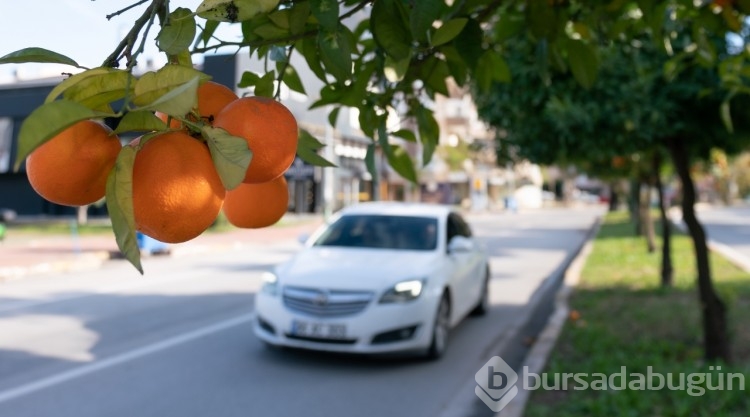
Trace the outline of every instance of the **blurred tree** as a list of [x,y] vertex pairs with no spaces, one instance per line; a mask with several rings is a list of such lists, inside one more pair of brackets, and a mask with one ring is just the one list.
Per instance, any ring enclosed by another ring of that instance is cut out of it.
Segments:
[[[669,68],[673,60],[659,52],[647,38],[603,43],[598,51],[599,77],[588,89],[581,88],[572,70],[551,72],[541,71],[533,52],[539,45],[523,34],[506,40],[504,52],[513,78],[513,83],[494,83],[488,92],[477,91],[477,99],[481,116],[491,124],[506,132],[499,147],[512,147],[516,155],[540,163],[574,163],[591,167],[598,161],[616,161],[624,155],[639,154],[644,164],[635,178],[638,184],[652,182],[653,173],[659,171],[660,161],[654,162],[653,155],[668,151],[683,185],[682,212],[694,243],[698,272],[698,287],[703,312],[706,358],[730,360],[725,308],[712,285],[705,234],[694,213],[695,193],[689,169],[692,159],[707,159],[712,148],[716,147],[732,152],[740,148],[744,138],[741,134],[747,126],[745,113],[735,114],[732,134],[727,131],[726,125],[717,109],[724,105],[726,92],[722,87],[719,73],[709,66],[686,65],[664,73],[661,68]],[[662,283],[670,283],[671,265],[668,246],[663,249]],[[722,39],[712,39],[717,51],[722,49]],[[682,42],[693,42],[689,33],[682,36]],[[545,89],[533,88],[541,84],[549,86]]]

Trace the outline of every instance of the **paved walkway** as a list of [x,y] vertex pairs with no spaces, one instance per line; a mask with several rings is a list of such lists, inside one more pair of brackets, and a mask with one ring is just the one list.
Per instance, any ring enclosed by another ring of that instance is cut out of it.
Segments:
[[[15,237],[11,229],[0,247],[0,282],[44,273],[83,270],[97,268],[110,259],[121,257],[113,234],[106,234],[77,236],[72,234],[66,235],[37,235],[23,234]],[[265,245],[287,240],[296,240],[301,234],[310,233],[322,222],[322,218],[317,216],[297,217],[290,215],[280,225],[262,229],[235,229],[224,232],[207,232],[193,240],[179,244],[171,245],[171,255],[176,257],[241,245]]]

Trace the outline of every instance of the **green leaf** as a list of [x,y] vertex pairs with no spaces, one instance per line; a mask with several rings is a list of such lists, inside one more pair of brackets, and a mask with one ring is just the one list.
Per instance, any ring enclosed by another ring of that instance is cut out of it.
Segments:
[[99,67],[97,68],[93,68],[71,76],[65,79],[52,90],[45,99],[45,103],[53,101],[59,97],[66,90],[87,78],[97,75],[118,71],[117,69],[105,67]]
[[353,107],[359,107],[363,105],[367,97],[373,97],[375,94],[369,87],[371,79],[377,65],[377,61],[371,60],[366,62],[358,68],[355,69],[356,77],[353,83],[349,84],[343,83],[340,89],[343,93],[339,102],[341,105]]
[[412,52],[412,36],[407,24],[406,16],[408,15],[401,0],[377,0],[373,5],[370,17],[370,30],[377,44],[390,56],[397,61],[401,61],[410,57]]
[[479,61],[476,67],[474,75],[475,83],[478,88],[480,92],[485,93],[489,92],[492,85],[492,71],[491,60],[484,55]]
[[400,175],[413,183],[417,183],[417,173],[412,160],[407,151],[403,148],[397,145],[392,145],[386,150],[386,154],[389,165]]
[[307,94],[302,83],[301,79],[298,74],[294,67],[290,64],[286,65],[286,67],[281,63],[277,65],[277,71],[284,70],[282,81],[292,90],[299,93],[303,94]]
[[157,111],[174,116],[182,116],[190,112],[193,108],[197,107],[197,91],[200,81],[200,77],[196,77],[178,87],[173,89],[153,102],[136,110],[150,110]]
[[476,73],[477,84],[481,91],[485,92],[490,90],[493,81],[507,83],[511,81],[511,74],[510,69],[507,63],[500,54],[492,50],[489,50],[484,53],[477,64]]
[[130,146],[124,146],[119,154],[115,166],[109,174],[106,187],[106,203],[118,247],[128,261],[143,275],[143,270],[140,259],[140,251],[137,243],[133,204],[133,183],[132,179],[133,167],[136,156],[136,149]]
[[18,170],[21,164],[28,155],[38,147],[73,124],[80,121],[104,116],[104,114],[94,111],[78,103],[66,100],[59,100],[43,104],[32,112],[22,123],[18,137],[18,147],[14,170]]
[[455,45],[460,56],[462,57],[468,68],[476,68],[478,60],[484,52],[482,46],[484,37],[484,33],[478,22],[471,18],[466,24],[464,28],[454,40],[453,45]]
[[238,82],[238,87],[243,88],[254,87],[260,79],[261,77],[257,74],[251,71],[246,71],[242,74],[239,84]]
[[290,35],[288,29],[281,28],[272,22],[266,23],[268,24],[261,25],[254,29],[253,33],[259,36],[263,39],[278,39],[283,38]]
[[440,49],[446,59],[451,75],[458,85],[462,86],[466,83],[468,76],[468,69],[466,63],[461,56],[456,48],[452,45],[443,45]]
[[587,44],[579,40],[571,40],[567,43],[568,61],[569,65],[574,77],[580,85],[587,89],[592,87],[596,80],[599,68],[599,62],[595,52],[594,47]]
[[190,10],[186,8],[178,8],[169,14],[168,23],[162,27],[160,32],[157,37],[157,45],[160,50],[170,55],[176,55],[189,48],[195,38],[196,32],[196,26],[195,19]]
[[336,31],[339,24],[339,6],[337,0],[310,0],[310,5],[312,13],[316,18],[324,30],[331,32]]
[[386,118],[380,117],[375,118],[377,133],[377,140],[381,147],[384,151],[388,152],[390,146],[390,142],[386,124],[387,121]]
[[217,21],[207,20],[204,29],[202,30],[197,42],[203,42],[204,46],[207,46],[209,41],[212,37],[221,22]]
[[365,135],[369,137],[373,136],[377,127],[378,119],[377,114],[372,106],[364,105],[359,108],[359,115],[358,119],[360,128]]
[[412,142],[417,142],[417,138],[414,132],[410,130],[406,129],[401,129],[390,134],[393,136],[399,137],[407,141]]
[[110,103],[124,98],[127,94],[133,90],[136,80],[129,72],[121,70],[116,70],[99,74],[95,74],[84,78],[70,86],[63,93],[64,98],[68,100],[77,102],[94,110],[108,112],[112,112]]
[[302,2],[300,3],[294,3],[290,10],[289,23],[290,27],[289,28],[292,35],[300,34],[300,33],[304,32],[306,26],[307,20],[311,13],[310,6],[309,2]]
[[445,7],[445,0],[420,0],[413,2],[413,8],[409,14],[410,29],[414,39],[421,43],[426,43],[428,40],[428,35],[434,22],[439,19]]
[[365,159],[365,163],[368,171],[373,179],[378,178],[377,166],[375,162],[375,158],[376,146],[374,142],[368,145],[366,154]]
[[[209,80],[211,77],[195,69],[180,65],[167,65],[155,72],[147,72],[136,82],[134,94],[133,103],[139,106],[145,106],[155,101],[171,90],[182,86],[189,81],[198,76],[201,82]],[[186,113],[178,115],[181,116]]]
[[529,25],[532,33],[536,38],[550,40],[557,31],[557,25],[558,23],[555,12],[547,0],[530,0],[528,3],[527,14],[527,25]]
[[447,97],[449,93],[446,81],[450,76],[450,71],[446,62],[433,56],[426,61],[424,68],[428,69],[425,79],[426,85],[435,92],[439,93]]
[[80,68],[86,68],[81,66],[76,61],[66,56],[43,48],[31,47],[15,51],[0,58],[0,64],[4,64],[13,63],[17,64],[22,63],[54,63],[68,65]]
[[255,86],[254,93],[257,96],[270,97],[274,97],[274,90],[275,72],[271,71],[261,77],[258,81]]
[[720,113],[722,121],[725,127],[729,133],[734,133],[734,128],[731,113],[730,106],[730,102],[731,96],[721,103],[720,109]]
[[384,72],[386,79],[391,82],[398,82],[403,80],[409,68],[409,66],[412,58],[408,57],[400,61],[394,60],[390,55],[386,55],[385,61]]
[[346,29],[341,26],[337,32],[325,32],[321,31],[318,36],[318,45],[320,49],[320,57],[324,66],[330,74],[334,76],[337,80],[342,81],[350,79],[352,75],[352,57],[351,59],[352,47],[348,37],[342,31]]
[[280,0],[204,0],[196,7],[196,14],[201,17],[207,20],[214,20],[231,23],[248,21],[259,15],[265,15],[277,7]]
[[439,141],[440,128],[431,111],[421,106],[417,111],[417,119],[419,138],[422,145],[422,166],[427,165],[431,160]]
[[330,126],[335,128],[338,117],[341,107],[334,107],[329,113],[328,117],[328,121]]
[[321,141],[316,138],[305,129],[299,129],[298,142],[298,149],[303,148],[312,149],[316,151],[325,147],[325,145]]
[[207,141],[213,162],[225,188],[229,190],[233,189],[240,185],[244,179],[248,168],[251,162],[253,154],[249,148],[246,140],[242,138],[231,135],[222,129],[209,126],[204,126],[201,130],[202,135]]
[[449,42],[456,38],[464,28],[468,22],[468,18],[457,18],[445,22],[441,27],[437,29],[432,37],[431,43],[433,47],[441,45]]
[[336,167],[335,164],[322,157],[312,150],[304,148],[297,148],[297,155],[304,161],[312,165],[324,167]]
[[125,132],[136,132],[159,131],[168,129],[166,123],[150,111],[136,111],[126,113],[122,118],[113,133],[119,134]]
[[317,154],[318,150],[326,146],[306,130],[300,129],[298,138],[297,155],[304,161],[315,166],[328,167],[335,167],[336,165]]
[[308,37],[304,39],[301,44],[298,45],[298,49],[302,54],[309,68],[316,76],[320,80],[326,82],[327,78],[326,73],[321,64],[321,61],[317,44],[317,38]]
[[495,36],[498,41],[506,40],[518,34],[524,29],[525,21],[524,17],[520,15],[511,13],[506,13],[501,15],[497,23],[494,28],[495,32]]
[[323,106],[330,104],[339,103],[342,99],[342,95],[343,93],[339,87],[338,89],[336,84],[330,84],[321,88],[320,93],[321,98],[312,104],[311,104],[309,108],[311,110]]
[[290,9],[281,9],[268,14],[268,17],[274,24],[283,29],[290,29]]

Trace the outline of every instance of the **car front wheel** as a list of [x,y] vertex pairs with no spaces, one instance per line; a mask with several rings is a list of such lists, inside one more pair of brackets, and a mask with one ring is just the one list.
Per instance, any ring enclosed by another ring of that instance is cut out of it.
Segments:
[[489,286],[490,274],[489,267],[487,267],[483,281],[482,288],[479,299],[475,307],[471,312],[471,316],[480,316],[484,315],[488,312],[489,308]]
[[432,334],[432,341],[427,353],[427,357],[430,359],[438,359],[443,355],[446,349],[450,327],[450,302],[449,298],[446,294],[441,298],[433,325]]

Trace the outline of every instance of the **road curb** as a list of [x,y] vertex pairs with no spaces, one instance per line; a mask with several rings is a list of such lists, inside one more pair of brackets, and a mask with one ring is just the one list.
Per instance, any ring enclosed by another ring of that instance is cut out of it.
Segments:
[[54,273],[82,271],[94,270],[101,268],[104,263],[112,259],[112,253],[109,251],[97,251],[77,255],[71,260],[45,261],[25,266],[18,266],[0,267],[0,283],[18,280],[28,277]]
[[[500,342],[488,349],[482,362],[493,356],[499,356],[515,370],[519,371],[527,361],[533,361],[543,368],[567,315],[567,304],[561,304],[560,300],[566,300],[577,280],[578,275],[601,224],[603,214],[596,217],[579,246],[575,248],[555,270],[543,280],[528,302],[529,307],[521,319],[499,336]],[[474,393],[477,384],[473,377],[462,387],[456,398],[449,402],[441,413],[440,417],[490,416],[509,417],[522,416],[529,393],[523,398],[524,392],[520,386],[518,398],[514,398],[507,407],[497,414],[488,408]]]
[[[568,302],[570,296],[579,282],[581,272],[593,247],[593,241],[601,226],[601,218],[597,218],[586,239],[565,270],[561,278],[560,286],[555,295],[554,309],[546,324],[536,337],[531,348],[522,361],[521,366],[513,367],[517,372],[523,367],[528,367],[529,373],[542,374],[560,334],[569,316],[570,308]],[[525,390],[522,382],[517,385],[519,390],[517,396],[503,409],[494,416],[501,417],[522,417],[532,391]]]

